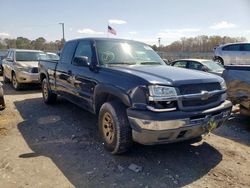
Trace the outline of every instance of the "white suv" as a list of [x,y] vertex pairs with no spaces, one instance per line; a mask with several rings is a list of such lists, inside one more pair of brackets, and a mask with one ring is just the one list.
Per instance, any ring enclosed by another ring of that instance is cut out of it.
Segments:
[[220,63],[224,65],[237,64],[250,64],[250,43],[231,43],[229,44],[221,45],[215,48],[214,51],[214,61],[218,61]]

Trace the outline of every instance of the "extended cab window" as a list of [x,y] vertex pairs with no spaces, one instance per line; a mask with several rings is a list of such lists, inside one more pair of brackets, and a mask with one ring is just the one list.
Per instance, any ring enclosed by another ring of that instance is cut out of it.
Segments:
[[187,62],[185,61],[176,61],[178,62],[174,62],[173,66],[182,68],[186,68],[187,64]]
[[92,58],[93,56],[92,52],[91,43],[88,41],[83,41],[79,42],[79,43],[76,50],[74,57],[80,56],[84,56],[88,57],[88,62],[92,62]]
[[226,51],[240,51],[240,45],[238,44],[234,44],[236,45],[230,45],[223,47],[223,49],[221,50]]
[[65,44],[61,54],[60,62],[62,63],[69,64],[71,63],[73,56],[77,43],[76,41],[71,41],[69,42],[68,42]]

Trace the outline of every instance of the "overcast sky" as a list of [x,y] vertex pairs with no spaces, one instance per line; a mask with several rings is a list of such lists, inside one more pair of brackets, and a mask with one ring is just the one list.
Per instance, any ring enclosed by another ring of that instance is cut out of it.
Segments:
[[0,37],[4,38],[8,37],[13,38],[20,36],[26,37],[32,39],[39,37],[44,37],[47,41],[62,39],[61,27],[58,22],[65,22],[65,34],[66,40],[83,37],[107,37],[107,26],[108,24],[116,30],[118,38],[126,38],[143,41],[150,44],[157,44],[157,37],[162,37],[162,44],[168,44],[183,37],[188,37],[200,35],[225,35],[234,37],[241,36],[245,37],[250,41],[250,0],[210,0],[206,1],[200,0],[112,0],[76,0],[72,1],[66,0],[0,0]]

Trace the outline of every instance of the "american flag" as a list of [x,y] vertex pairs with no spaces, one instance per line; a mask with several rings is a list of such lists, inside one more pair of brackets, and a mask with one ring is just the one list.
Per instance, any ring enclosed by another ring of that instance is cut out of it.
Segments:
[[112,27],[108,26],[108,32],[114,35],[118,34],[116,32]]

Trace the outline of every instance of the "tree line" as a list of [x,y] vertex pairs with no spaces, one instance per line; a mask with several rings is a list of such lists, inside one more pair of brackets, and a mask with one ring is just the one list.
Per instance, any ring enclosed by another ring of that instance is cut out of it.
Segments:
[[31,40],[27,38],[22,37],[17,37],[16,39],[12,39],[6,38],[4,39],[0,39],[0,49],[18,48],[19,49],[32,49],[46,51],[51,51],[55,52],[59,50],[63,47],[64,42],[63,40],[49,41],[51,42],[46,41],[46,39],[42,37],[40,37],[34,40]]
[[152,46],[154,50],[158,51],[169,52],[212,52],[215,46],[228,43],[241,42],[245,42],[248,40],[244,37],[239,37],[219,36],[212,36],[200,35],[202,36],[190,37],[188,38],[184,37],[177,41],[171,43],[171,44],[164,46],[162,45],[158,47],[155,45]]
[[[246,38],[242,37],[217,36],[211,36],[201,35],[203,36],[192,37],[188,38],[184,37],[177,41],[175,41],[168,45],[162,45],[158,47],[155,45],[152,46],[154,50],[158,51],[167,52],[212,52],[214,47],[221,44],[247,41]],[[62,49],[64,42],[63,40],[50,41],[50,42],[46,41],[46,39],[42,37],[40,37],[34,40],[31,40],[27,38],[22,37],[18,37],[15,39],[11,39],[7,38],[3,39],[0,39],[0,49],[16,48],[23,49],[31,49],[47,51],[54,51],[54,52],[59,50]]]

